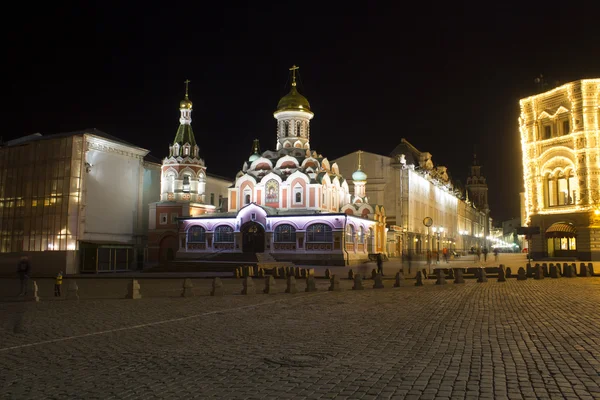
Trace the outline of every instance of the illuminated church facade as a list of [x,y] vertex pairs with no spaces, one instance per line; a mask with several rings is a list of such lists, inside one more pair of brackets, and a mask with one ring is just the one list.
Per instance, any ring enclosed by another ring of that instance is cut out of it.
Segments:
[[[314,115],[306,98],[299,93],[296,84],[296,67],[292,67],[292,80],[290,92],[280,100],[273,115],[276,120],[276,150],[260,151],[258,140],[253,142],[253,153],[243,164],[232,185],[228,189],[226,212],[199,207],[199,211],[179,220],[179,247],[177,258],[193,259],[216,253],[267,253],[278,261],[290,261],[303,264],[347,265],[367,261],[370,254],[385,253],[386,220],[384,207],[369,204],[365,191],[367,176],[360,168],[353,173],[354,193],[350,193],[347,181],[340,173],[337,165],[310,148],[310,122]],[[189,151],[195,151],[192,145]]]
[[573,257],[582,260],[600,260],[600,79],[585,79],[565,84],[540,94],[521,99],[519,123],[522,147],[524,190],[522,194],[523,226],[540,227],[540,234],[532,236],[529,246],[531,255],[536,259],[547,258]]

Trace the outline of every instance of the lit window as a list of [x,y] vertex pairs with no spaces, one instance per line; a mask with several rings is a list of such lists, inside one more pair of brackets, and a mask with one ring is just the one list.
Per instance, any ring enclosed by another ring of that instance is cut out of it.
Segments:
[[233,238],[233,230],[234,229],[229,226],[222,225],[217,227],[216,226],[214,233],[214,242],[219,243],[231,243],[234,241]]
[[205,232],[206,234],[205,228],[204,228],[200,226],[192,226],[188,231],[188,243],[204,243],[205,241]]
[[308,226],[306,230],[307,242],[329,242],[329,243],[333,241],[333,237],[332,230],[330,226],[322,223],[319,223]]
[[352,225],[348,225],[346,228],[346,242],[349,243],[353,243],[354,241],[354,228]]
[[358,239],[358,243],[361,244],[363,244],[365,241],[365,233],[363,228],[361,227],[359,231]]
[[183,180],[183,192],[189,193],[190,191],[190,179],[189,175],[184,175]]
[[291,225],[287,224],[283,224],[279,225],[275,228],[274,235],[274,241],[278,243],[285,242],[291,242],[296,243],[296,229]]

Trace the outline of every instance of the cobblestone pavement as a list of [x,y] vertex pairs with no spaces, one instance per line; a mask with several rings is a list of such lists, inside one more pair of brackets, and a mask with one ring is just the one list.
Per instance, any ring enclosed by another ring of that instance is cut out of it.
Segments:
[[173,398],[284,399],[457,399],[474,398],[515,399],[600,398],[600,278],[550,279],[479,283],[472,280],[463,285],[436,286],[430,281],[423,287],[410,286],[375,290],[366,282],[364,291],[350,291],[350,281],[342,281],[343,291],[243,296],[175,298],[169,297],[134,300],[98,299],[92,300],[0,303],[0,398],[13,399],[39,398],[134,399]]

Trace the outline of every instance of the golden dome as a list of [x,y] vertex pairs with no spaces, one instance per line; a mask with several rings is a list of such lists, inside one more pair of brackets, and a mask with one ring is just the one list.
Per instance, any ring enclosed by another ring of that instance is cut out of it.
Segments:
[[180,103],[180,109],[192,109],[192,104],[191,99],[190,101],[188,97],[186,94],[184,101],[183,99]]
[[277,111],[306,111],[310,112],[310,105],[307,99],[297,91],[295,84],[293,84],[289,93],[285,96],[281,98],[279,102],[277,107]]

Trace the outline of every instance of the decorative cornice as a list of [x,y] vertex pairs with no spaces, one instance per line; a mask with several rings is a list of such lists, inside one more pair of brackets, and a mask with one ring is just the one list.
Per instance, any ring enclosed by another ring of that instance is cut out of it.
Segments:
[[86,144],[86,148],[89,149],[122,155],[142,160],[149,152],[149,150],[144,149],[133,146],[129,146],[109,140],[87,133],[85,135]]

